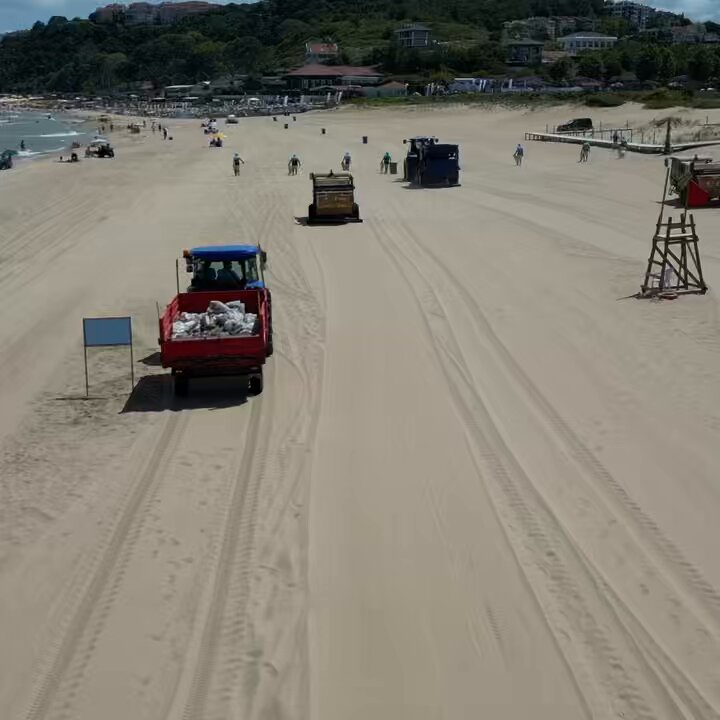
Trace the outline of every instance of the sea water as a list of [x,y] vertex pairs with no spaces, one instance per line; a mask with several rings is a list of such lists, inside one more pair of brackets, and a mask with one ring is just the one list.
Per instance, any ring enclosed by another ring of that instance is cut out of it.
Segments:
[[[40,112],[24,112],[2,111],[0,115],[0,154],[5,150],[15,150],[20,158],[27,158],[64,151],[70,148],[73,142],[85,143],[88,137],[86,124],[82,120],[65,117],[59,117]],[[20,149],[23,140],[25,144],[25,151]]]

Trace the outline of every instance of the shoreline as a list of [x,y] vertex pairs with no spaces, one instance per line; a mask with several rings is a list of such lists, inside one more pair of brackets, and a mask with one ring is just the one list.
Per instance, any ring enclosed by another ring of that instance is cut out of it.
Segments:
[[[85,160],[84,150],[95,138],[100,137],[97,124],[98,113],[87,111],[68,111],[54,115],[57,121],[81,127],[85,130],[76,137],[83,137],[83,142],[71,141],[63,148],[37,152],[30,155],[23,155],[19,153],[14,158],[14,165],[11,170],[1,171],[0,178],[5,173],[19,173],[39,163],[57,163],[69,156],[74,152],[78,152],[79,160]],[[126,140],[132,142],[125,131],[125,127],[117,127],[112,133],[108,132],[105,136],[116,147],[121,149],[127,146]],[[142,122],[143,118],[136,119],[129,116],[105,114],[101,113],[117,123]],[[18,109],[18,113],[35,114],[43,111],[26,107]],[[73,142],[79,142],[79,148],[73,148]]]

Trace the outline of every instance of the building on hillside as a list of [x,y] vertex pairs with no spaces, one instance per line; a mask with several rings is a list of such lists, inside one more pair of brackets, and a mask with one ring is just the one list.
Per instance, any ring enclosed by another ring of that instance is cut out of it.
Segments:
[[192,1],[188,2],[169,2],[161,3],[157,8],[157,22],[164,25],[169,25],[174,24],[187,17],[203,14],[222,7],[221,5],[213,3],[197,1]]
[[651,26],[671,26],[680,24],[684,16],[664,10],[659,10],[642,2],[638,2],[631,0],[615,0],[615,2],[606,6],[611,17],[625,19],[633,29],[643,30]]
[[157,14],[157,6],[147,2],[137,2],[129,5],[125,11],[124,16],[124,21],[126,25],[139,25],[152,24],[156,22]]
[[576,32],[595,32],[599,31],[601,23],[599,18],[583,16],[557,16],[553,18],[556,26],[556,38]]
[[383,79],[382,73],[371,67],[341,66],[342,65],[332,66],[314,63],[290,71],[285,75],[289,89],[308,90],[318,87],[332,86],[332,87],[353,85],[354,86],[368,86],[379,85]]
[[127,5],[119,4],[113,4],[99,8],[90,15],[90,21],[99,24],[115,24],[138,25],[158,24],[169,25],[174,24],[187,17],[208,12],[223,6],[218,4],[194,0],[189,2],[164,2],[156,5],[148,2],[138,2]]
[[691,24],[693,25],[674,27],[670,28],[672,35],[672,42],[675,44],[718,44],[720,41],[717,34],[708,32],[704,23]]
[[531,39],[536,40],[555,40],[558,36],[580,31],[597,31],[599,27],[599,19],[587,17],[559,16],[545,17],[537,16],[521,20],[508,21],[504,23],[504,35],[507,40]]
[[671,27],[681,25],[685,19],[684,15],[682,15],[668,11],[656,9],[651,23],[655,26],[669,28]]
[[581,52],[589,50],[601,50],[612,49],[618,41],[617,37],[594,32],[577,32],[558,39],[564,50],[573,56]]
[[555,22],[552,18],[544,17],[533,17],[521,20],[516,20],[504,22],[503,27],[504,36],[507,41],[529,39],[537,40],[554,39],[556,32],[556,26]]
[[549,17],[529,17],[526,22],[528,29],[528,33],[525,37],[538,40],[554,39],[557,31],[557,26],[555,18]]
[[93,22],[99,24],[118,24],[124,21],[126,6],[121,4],[111,4],[98,9],[88,17]]
[[427,26],[419,23],[410,23],[402,26],[394,31],[397,43],[400,47],[408,49],[421,49],[431,47],[432,43],[431,29]]
[[543,57],[544,43],[540,41],[530,40],[512,40],[505,43],[506,51],[506,62],[511,65],[527,66],[538,65],[542,63]]
[[617,18],[625,20],[635,29],[643,29],[647,27],[648,23],[654,15],[655,9],[643,3],[637,2],[630,0],[616,0],[615,2],[606,6],[611,17]]
[[305,48],[305,64],[326,63],[334,61],[339,57],[339,48],[336,42],[329,42],[307,41]]

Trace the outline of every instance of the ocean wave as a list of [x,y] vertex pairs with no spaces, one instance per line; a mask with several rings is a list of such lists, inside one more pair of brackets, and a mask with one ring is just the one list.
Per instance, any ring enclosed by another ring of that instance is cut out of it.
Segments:
[[18,152],[18,157],[23,158],[29,158],[61,152],[65,150],[64,146],[59,148],[51,149],[40,151],[35,151],[27,150]]
[[67,131],[62,133],[56,133],[36,135],[29,136],[29,137],[40,138],[58,138],[75,137],[81,135],[82,133],[75,131]]

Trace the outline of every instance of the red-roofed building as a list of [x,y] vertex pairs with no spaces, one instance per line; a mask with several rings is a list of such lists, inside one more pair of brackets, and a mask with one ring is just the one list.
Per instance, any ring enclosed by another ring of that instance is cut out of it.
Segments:
[[322,42],[310,41],[306,43],[305,52],[305,60],[306,64],[326,63],[335,60],[339,54],[339,49],[337,43],[331,42]]
[[371,67],[341,66],[330,66],[317,63],[307,65],[288,72],[285,77],[288,83],[288,87],[292,89],[308,90],[313,88],[326,86],[331,87],[354,85],[373,86],[382,82],[384,76],[376,69]]

